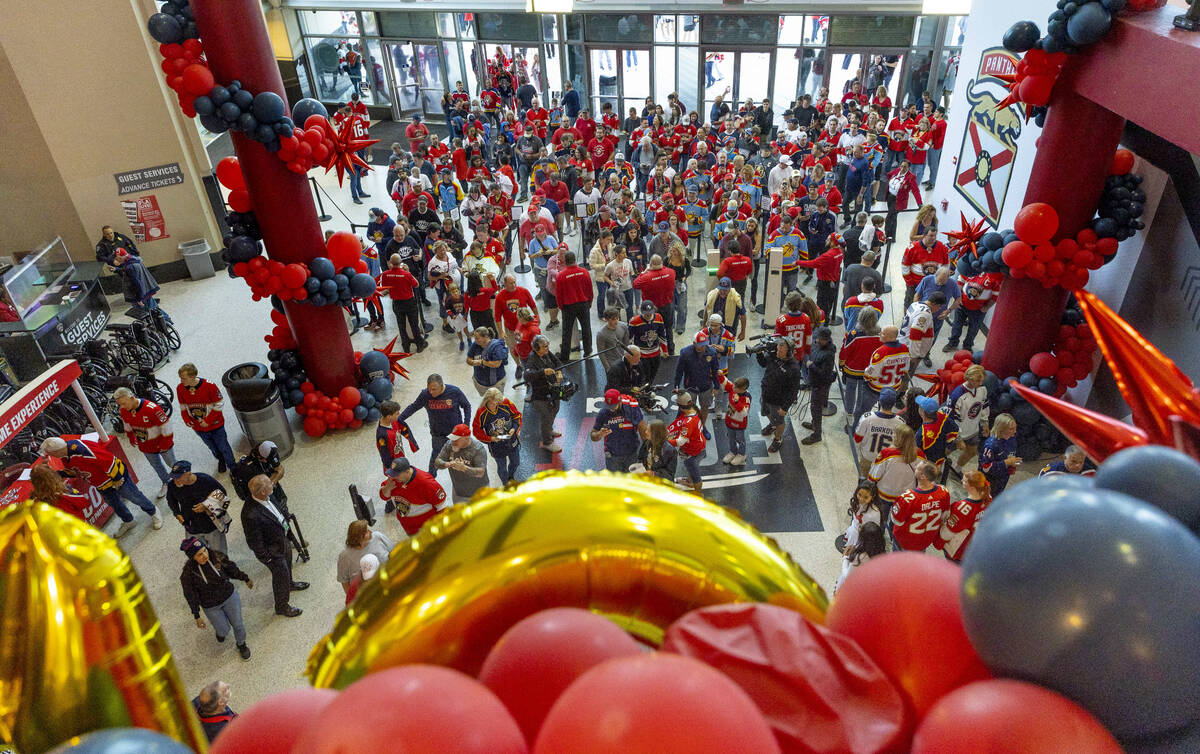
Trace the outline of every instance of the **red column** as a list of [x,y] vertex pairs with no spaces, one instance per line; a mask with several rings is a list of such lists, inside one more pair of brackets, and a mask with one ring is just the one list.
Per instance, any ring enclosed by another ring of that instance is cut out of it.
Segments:
[[[306,176],[295,174],[261,144],[234,131],[232,138],[269,257],[285,263],[306,262],[325,253],[322,233]],[[192,0],[191,6],[209,65],[219,85],[237,80],[253,94],[272,90],[287,101],[259,0]],[[342,387],[356,384],[352,348],[341,308],[285,302],[284,306],[307,373],[318,389],[335,396]]]
[[[1037,154],[1028,183],[1023,204],[1042,202],[1052,205],[1060,216],[1059,234],[1054,238],[1072,237],[1091,223],[1125,125],[1125,119],[1073,92],[1069,70],[1065,70],[1056,87],[1037,147]],[[991,322],[983,363],[986,368],[1002,377],[1017,375],[1026,369],[1031,356],[1050,347],[1056,337],[1069,292],[1060,287],[1048,288],[1027,278],[1009,278],[1003,283]]]

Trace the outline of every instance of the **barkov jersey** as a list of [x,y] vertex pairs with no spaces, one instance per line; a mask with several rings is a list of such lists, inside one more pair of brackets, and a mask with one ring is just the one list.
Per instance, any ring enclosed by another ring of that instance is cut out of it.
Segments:
[[897,428],[904,423],[902,418],[895,414],[876,410],[864,414],[859,421],[854,433],[854,439],[858,455],[860,459],[873,463],[881,451],[892,446],[894,434]]

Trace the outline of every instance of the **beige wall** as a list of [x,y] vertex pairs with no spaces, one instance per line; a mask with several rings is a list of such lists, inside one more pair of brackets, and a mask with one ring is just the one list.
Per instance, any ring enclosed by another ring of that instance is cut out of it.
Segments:
[[[143,194],[119,196],[114,173],[179,162],[185,183],[151,190],[161,208],[169,238],[139,245],[149,265],[179,260],[178,243],[202,237],[219,249],[219,236],[200,178],[211,170],[194,125],[180,113],[175,96],[164,84],[156,43],[145,33],[145,21],[155,4],[138,0],[47,0],[35,3],[4,0],[0,42],[7,65],[0,67],[0,96],[5,105],[0,120],[4,125],[0,174],[7,202],[0,253],[9,254],[10,227],[27,226],[18,240],[42,230],[42,235],[63,235],[74,258],[89,260],[101,226],[109,223],[121,232],[130,233],[120,202]],[[54,19],[54,42],[35,30],[47,29],[47,19]],[[12,187],[17,188],[17,209],[12,206]],[[30,187],[23,197],[19,187]]]

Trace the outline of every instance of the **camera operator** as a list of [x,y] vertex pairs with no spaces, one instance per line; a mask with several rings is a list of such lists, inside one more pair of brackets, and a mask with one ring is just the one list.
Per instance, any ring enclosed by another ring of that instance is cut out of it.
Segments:
[[604,393],[605,406],[600,410],[589,436],[593,442],[603,440],[605,453],[605,468],[611,472],[627,472],[632,464],[636,463],[641,442],[649,437],[643,414],[635,400],[616,389],[610,388]]
[[624,351],[624,356],[607,371],[606,378],[606,389],[614,389],[626,394],[633,394],[638,392],[648,383],[642,364],[642,357],[639,349],[633,346],[625,346]]
[[836,361],[836,349],[833,344],[830,328],[823,326],[816,330],[815,339],[808,367],[808,380],[812,391],[810,400],[811,420],[801,424],[812,432],[801,441],[803,445],[809,445],[820,442],[822,434],[822,420],[831,385],[836,379],[835,365]]
[[532,342],[532,351],[525,362],[525,379],[529,389],[529,399],[534,405],[539,417],[540,442],[539,447],[551,453],[561,453],[561,447],[554,441],[561,433],[554,430],[553,425],[559,409],[560,401],[556,387],[562,384],[563,376],[561,370],[562,362],[552,351],[549,340],[543,335],[537,335]]
[[760,409],[768,424],[762,431],[762,436],[773,436],[773,440],[768,449],[768,453],[777,453],[782,445],[782,438],[785,432],[787,412],[795,402],[802,382],[801,366],[793,356],[794,350],[788,338],[771,338],[755,349],[756,358],[764,370],[761,386],[762,401]]
[[251,479],[258,475],[266,475],[274,485],[270,500],[277,504],[281,502],[286,505],[287,496],[279,482],[284,475],[284,469],[275,442],[265,441],[252,449],[250,453],[240,459],[231,471],[231,479],[236,492],[245,503],[252,499],[249,483]]

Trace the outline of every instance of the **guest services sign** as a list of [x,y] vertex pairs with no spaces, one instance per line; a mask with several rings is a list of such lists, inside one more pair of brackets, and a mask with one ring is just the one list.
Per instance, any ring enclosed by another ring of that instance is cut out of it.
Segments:
[[178,163],[164,165],[115,174],[115,177],[120,195],[150,191],[150,190],[184,183],[182,172]]

